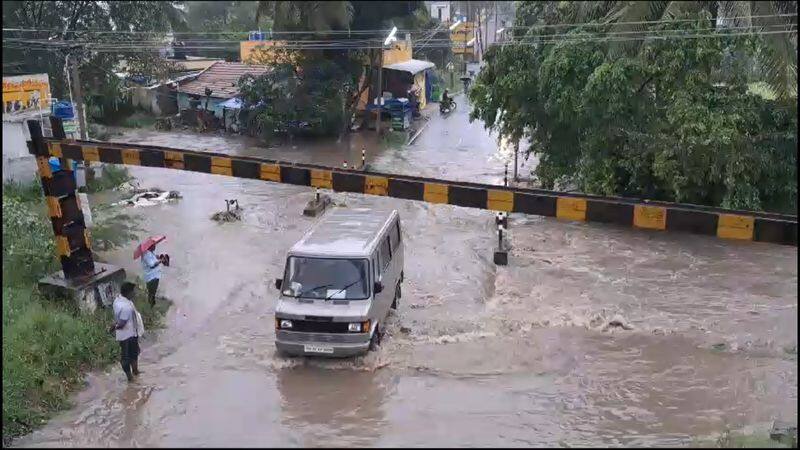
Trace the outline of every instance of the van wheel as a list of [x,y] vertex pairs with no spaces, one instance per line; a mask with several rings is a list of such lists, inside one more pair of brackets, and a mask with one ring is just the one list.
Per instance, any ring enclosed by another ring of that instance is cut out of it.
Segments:
[[381,340],[381,331],[380,324],[376,324],[375,330],[370,340],[369,349],[370,351],[374,351],[380,346]]

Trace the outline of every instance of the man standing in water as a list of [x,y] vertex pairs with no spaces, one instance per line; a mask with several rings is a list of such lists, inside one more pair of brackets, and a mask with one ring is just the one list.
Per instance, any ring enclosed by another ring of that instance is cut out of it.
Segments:
[[123,282],[119,294],[113,302],[114,324],[110,327],[109,332],[115,332],[115,337],[120,345],[121,355],[120,360],[122,368],[126,375],[128,382],[134,381],[134,376],[138,376],[140,372],[138,368],[138,358],[140,351],[138,339],[144,330],[141,317],[136,309],[132,300],[135,289],[135,284],[128,282]]
[[155,306],[155,299],[160,279],[162,259],[155,255],[156,245],[154,242],[149,249],[143,253],[141,258],[144,274],[144,279],[147,286],[148,296],[148,300],[151,306]]

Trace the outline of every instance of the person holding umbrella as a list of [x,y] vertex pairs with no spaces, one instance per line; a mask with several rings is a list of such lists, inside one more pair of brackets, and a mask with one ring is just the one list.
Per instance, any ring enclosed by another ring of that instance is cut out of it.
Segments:
[[148,296],[148,300],[151,306],[155,306],[155,299],[161,276],[161,263],[169,267],[169,255],[163,254],[156,256],[155,252],[157,244],[165,240],[166,236],[153,236],[142,242],[136,249],[134,253],[134,259],[141,257],[141,261],[143,269],[144,277],[147,286]]

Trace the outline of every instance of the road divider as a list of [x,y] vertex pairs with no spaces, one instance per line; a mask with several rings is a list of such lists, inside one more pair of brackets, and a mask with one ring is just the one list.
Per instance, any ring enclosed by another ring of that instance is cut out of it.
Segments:
[[[30,152],[39,157],[57,156],[70,159],[175,169],[329,189],[341,192],[350,192],[466,207],[553,217],[561,220],[608,223],[647,230],[701,234],[728,239],[758,241],[797,246],[797,216],[760,212],[739,211],[695,205],[581,194],[435,179],[370,171],[355,171],[338,168],[250,157],[141,145],[43,138],[39,138],[30,143]],[[40,171],[50,170],[39,163]]]

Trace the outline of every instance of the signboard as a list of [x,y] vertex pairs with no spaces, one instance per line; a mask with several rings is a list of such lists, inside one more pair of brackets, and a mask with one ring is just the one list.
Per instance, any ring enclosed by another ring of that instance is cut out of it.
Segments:
[[48,111],[49,107],[50,92],[49,79],[47,74],[33,74],[31,75],[24,75],[7,77],[3,77],[3,116],[10,115],[21,114],[29,112],[37,112],[40,110]]

